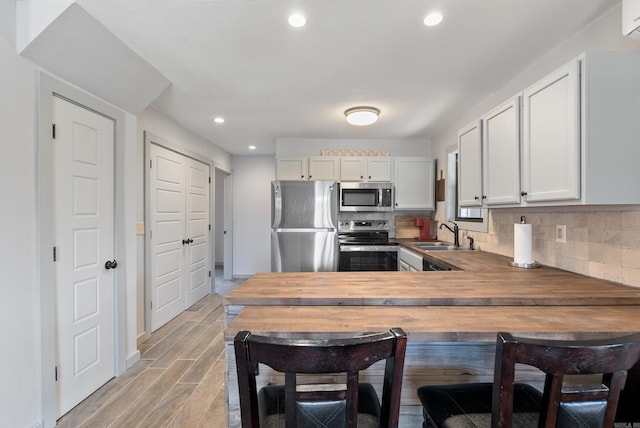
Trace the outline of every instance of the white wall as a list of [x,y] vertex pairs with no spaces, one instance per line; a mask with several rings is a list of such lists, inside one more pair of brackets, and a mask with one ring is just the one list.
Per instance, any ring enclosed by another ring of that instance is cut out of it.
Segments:
[[34,118],[34,66],[16,55],[14,47],[6,38],[0,37],[0,90],[4,99],[0,104],[0,180],[4,183],[0,188],[0,199],[2,206],[0,233],[3,243],[0,247],[0,339],[3,350],[0,354],[0,404],[0,427],[36,427],[39,420],[39,357],[40,353],[38,317],[36,225],[36,186]]
[[232,228],[233,244],[233,277],[248,277],[257,272],[270,272],[270,219],[271,215],[270,182],[275,179],[275,159],[270,156],[233,156],[233,224]]

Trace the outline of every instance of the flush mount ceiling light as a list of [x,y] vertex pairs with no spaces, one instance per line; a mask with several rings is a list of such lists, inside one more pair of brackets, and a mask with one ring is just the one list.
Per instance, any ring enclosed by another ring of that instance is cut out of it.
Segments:
[[377,121],[380,110],[373,107],[360,106],[347,109],[344,113],[346,117],[347,122],[353,125],[360,126],[364,126],[372,124]]
[[424,21],[424,25],[429,26],[434,26],[439,24],[442,22],[443,18],[442,14],[441,14],[437,12],[433,12],[435,13],[431,13],[425,17]]
[[215,123],[220,124],[224,123],[225,122],[224,118],[220,117],[215,117],[214,120]]
[[293,27],[298,28],[302,27],[306,25],[306,19],[303,15],[299,14],[291,14],[288,19],[288,23]]

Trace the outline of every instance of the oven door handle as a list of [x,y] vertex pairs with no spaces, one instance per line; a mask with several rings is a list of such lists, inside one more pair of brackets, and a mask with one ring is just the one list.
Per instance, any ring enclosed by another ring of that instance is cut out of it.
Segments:
[[340,252],[361,252],[365,251],[370,252],[398,252],[398,245],[340,245]]

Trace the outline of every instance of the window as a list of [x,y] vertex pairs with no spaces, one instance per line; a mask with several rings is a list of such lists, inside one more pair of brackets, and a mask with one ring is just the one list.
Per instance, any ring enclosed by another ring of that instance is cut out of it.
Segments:
[[481,232],[487,233],[488,229],[488,210],[485,208],[462,208],[458,207],[457,193],[457,158],[458,154],[457,147],[454,146],[448,150],[447,159],[447,175],[446,198],[446,216],[447,220],[455,221],[462,230]]
[[458,163],[458,154],[459,153],[455,152],[455,175],[456,179],[455,192],[455,213],[456,211],[455,220],[460,221],[483,222],[483,208],[465,208],[458,205],[458,185],[457,181],[459,161]]

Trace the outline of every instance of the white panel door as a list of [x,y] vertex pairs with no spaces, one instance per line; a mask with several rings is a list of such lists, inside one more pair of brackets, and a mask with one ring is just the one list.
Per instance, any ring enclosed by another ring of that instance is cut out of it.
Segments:
[[152,144],[150,148],[150,204],[151,232],[150,245],[151,270],[150,274],[151,284],[151,331],[155,330],[182,312],[186,306],[184,267],[184,247],[188,245],[185,233],[185,156]]
[[186,157],[186,191],[187,195],[186,206],[186,235],[189,241],[186,251],[187,261],[186,265],[187,273],[187,308],[210,293],[210,280],[209,273],[210,269],[209,210],[209,165]]
[[112,120],[54,96],[53,101],[55,127],[54,154],[56,294],[56,353],[58,374],[57,389],[57,416],[61,416],[113,377],[115,368],[114,287],[116,270],[106,267],[105,262],[114,260],[114,125]]

